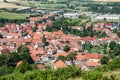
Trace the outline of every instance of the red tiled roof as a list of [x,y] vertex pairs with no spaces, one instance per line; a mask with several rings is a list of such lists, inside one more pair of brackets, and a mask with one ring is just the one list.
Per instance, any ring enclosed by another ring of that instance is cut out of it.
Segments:
[[46,28],[46,24],[39,24],[38,27],[40,29],[44,28],[45,26]]
[[60,56],[67,56],[68,54],[64,52],[57,52],[55,55],[56,58]]
[[8,33],[7,36],[21,36],[23,34],[19,33]]
[[54,65],[54,67],[59,68],[67,67],[67,65],[61,60],[57,61]]
[[58,31],[53,32],[54,35],[63,35],[64,33],[60,30]]
[[85,42],[93,40],[92,37],[81,37],[81,40],[85,41]]
[[106,41],[110,39],[108,38],[101,38],[102,41]]
[[32,17],[28,19],[31,21],[37,21],[35,22],[42,20],[42,18],[40,17]]
[[6,46],[1,44],[0,46],[4,49],[8,48]]
[[101,59],[102,57],[102,55],[98,54],[90,54],[88,53],[84,55],[84,59]]
[[92,66],[95,67],[101,65],[97,62],[86,62],[84,63],[88,66]]
[[80,53],[78,53],[76,57],[76,60],[83,60],[83,57],[83,56],[85,56]]
[[40,57],[33,54],[30,54],[30,55],[34,62],[35,61],[40,61]]
[[22,63],[22,61],[21,61],[17,62],[17,63],[16,67],[20,66]]
[[32,38],[26,38],[28,39],[24,39],[25,44],[27,42],[31,42],[32,40]]
[[0,39],[0,42],[23,42],[23,39],[21,38],[10,38],[6,39]]

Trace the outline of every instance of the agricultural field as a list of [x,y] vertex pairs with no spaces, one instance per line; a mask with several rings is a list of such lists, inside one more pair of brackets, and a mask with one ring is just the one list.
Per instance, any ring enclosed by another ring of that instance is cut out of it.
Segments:
[[0,18],[15,19],[27,19],[25,18],[30,16],[30,14],[24,14],[26,13],[22,14],[15,13],[7,12],[0,12]]
[[92,1],[96,1],[107,2],[120,2],[120,0],[94,0]]
[[24,8],[24,6],[19,6],[15,4],[10,3],[6,3],[1,0],[0,1],[0,8],[5,8],[9,9],[14,8]]

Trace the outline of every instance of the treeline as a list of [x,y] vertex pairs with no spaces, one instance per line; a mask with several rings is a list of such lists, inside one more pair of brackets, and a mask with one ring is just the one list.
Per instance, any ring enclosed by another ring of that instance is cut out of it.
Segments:
[[116,33],[120,38],[120,28],[119,29],[115,29],[114,28],[113,33]]
[[97,4],[91,3],[82,5],[85,7],[89,7],[89,9],[87,10],[99,13],[110,13],[114,14],[112,13],[119,14],[120,14],[120,7],[119,9],[120,3],[119,2],[117,3],[113,3],[101,4]]
[[[76,20],[72,19],[74,20],[71,19],[62,17],[62,18],[59,19],[53,22],[53,26],[51,27],[49,27],[49,26],[45,29],[50,32],[55,31],[62,29],[62,31],[66,34],[72,34],[83,37],[86,36],[91,36],[92,37],[96,35],[97,36],[100,38],[105,37],[107,36],[105,32],[98,32],[92,29],[93,26],[92,25],[86,29],[85,26],[87,25],[83,23],[82,24],[79,24],[79,20],[74,19]],[[71,29],[73,28],[69,26],[80,26],[81,25],[83,28],[83,30]]]
[[0,27],[2,27],[7,23],[12,23],[21,24],[19,23],[29,22],[29,20],[27,19],[10,19],[0,18]]
[[12,73],[14,70],[17,64],[17,62],[21,61],[25,61],[29,64],[33,64],[34,63],[31,57],[30,58],[29,49],[24,45],[20,45],[22,46],[18,47],[17,51],[19,52],[15,52],[9,53],[8,51],[8,54],[0,54],[0,76],[1,76]]

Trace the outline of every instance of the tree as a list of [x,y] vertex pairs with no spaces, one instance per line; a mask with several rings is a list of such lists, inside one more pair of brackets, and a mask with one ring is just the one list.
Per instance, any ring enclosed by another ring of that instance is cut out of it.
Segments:
[[10,54],[6,55],[6,64],[9,66],[15,67],[17,63],[17,62],[21,60],[21,58],[17,52],[11,52],[13,53],[8,53]]
[[42,39],[43,44],[46,45],[47,45],[47,43],[45,35],[44,35]]
[[37,27],[33,27],[32,30],[33,32],[37,32],[35,31],[39,28]]
[[119,69],[120,67],[120,56],[117,57],[112,60],[113,61],[108,62],[108,69],[113,70]]
[[3,2],[7,2],[7,0],[3,0]]
[[70,51],[70,47],[67,45],[65,46],[64,46],[63,50],[66,52]]
[[25,61],[23,61],[21,65],[16,68],[16,71],[18,71],[22,73],[24,73],[29,70],[33,70],[32,66]]
[[0,76],[9,74],[13,72],[14,68],[5,64],[1,66],[0,69]]
[[0,67],[7,62],[6,57],[6,55],[0,55]]
[[101,80],[102,76],[102,73],[97,71],[92,71],[88,72],[84,72],[83,75],[83,80]]
[[61,55],[57,57],[57,61],[60,60],[65,61],[66,59],[66,57],[65,56],[61,56]]
[[26,45],[23,45],[19,46],[17,50],[20,58],[22,59],[20,60],[25,60],[30,64],[34,63],[33,62],[33,61],[29,53],[29,50]]
[[4,35],[0,34],[0,38],[3,38],[3,36]]
[[71,53],[67,55],[67,60],[70,61],[71,61],[71,62],[74,67],[74,61],[76,58],[77,53],[75,52]]
[[120,44],[116,44],[116,47],[115,45],[113,52],[114,50],[114,55],[117,56],[119,56],[120,54]]
[[103,56],[101,60],[100,59],[101,64],[107,64],[109,60],[110,59],[106,56]]
[[119,38],[120,36],[120,29],[115,29],[112,31],[118,35]]
[[26,45],[22,45],[18,47],[17,50],[19,54],[25,53],[29,53],[29,50]]
[[110,50],[113,50],[116,45],[116,42],[112,41],[111,41],[109,45]]

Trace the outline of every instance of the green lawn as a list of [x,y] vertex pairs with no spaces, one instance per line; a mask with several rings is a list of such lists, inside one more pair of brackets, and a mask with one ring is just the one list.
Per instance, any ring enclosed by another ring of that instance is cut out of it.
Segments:
[[27,16],[28,18],[30,14],[21,14],[17,13],[5,12],[0,12],[0,18],[15,19],[26,19]]
[[93,47],[90,52],[93,53],[103,53],[103,47],[101,46],[97,46],[99,47]]

